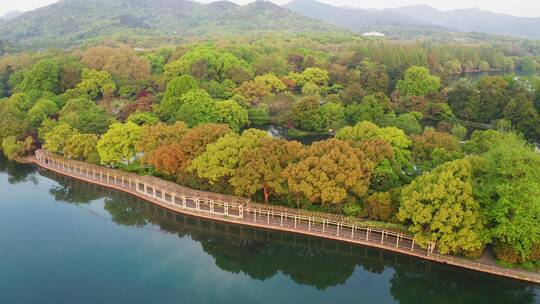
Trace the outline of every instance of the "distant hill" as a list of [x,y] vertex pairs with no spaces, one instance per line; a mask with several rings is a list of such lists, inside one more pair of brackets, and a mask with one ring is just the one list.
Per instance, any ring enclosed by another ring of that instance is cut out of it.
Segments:
[[399,13],[387,10],[371,10],[348,7],[339,7],[330,5],[313,0],[293,0],[283,6],[299,14],[316,19],[360,33],[374,30],[383,32],[391,38],[418,38],[435,32],[448,31],[450,30],[439,26],[424,22]]
[[348,7],[339,7],[326,4],[313,0],[293,0],[283,6],[302,15],[320,20],[358,32],[373,30],[382,31],[387,34],[393,35],[397,38],[404,35],[408,38],[418,38],[425,35],[455,32],[479,32],[491,34],[512,36],[524,38],[540,39],[540,18],[525,18],[493,13],[476,9],[463,9],[444,12],[425,5],[410,6],[379,10],[370,10]]
[[384,10],[384,11],[397,13],[425,23],[436,25],[462,31],[472,31],[503,35],[507,35],[526,38],[540,39],[540,18],[532,18],[518,17],[484,11],[476,8],[468,9],[462,9],[447,11],[440,11],[429,6],[425,5],[420,5],[416,6],[410,6]]
[[0,16],[0,20],[1,19],[5,21],[9,21],[18,17],[23,14],[23,12],[17,11],[11,11],[2,16]]
[[294,13],[287,9],[265,1],[258,1],[242,6],[226,1],[204,4],[187,0],[62,0],[54,4],[25,13],[17,18],[7,22],[0,27],[0,39],[32,46],[57,44],[62,45],[80,43],[93,38],[110,35],[124,31],[130,31],[140,35],[159,35],[192,36],[211,34],[239,34],[256,31],[274,30],[288,32],[307,32],[334,31],[336,28],[323,22]]
[[422,22],[406,16],[390,11],[376,11],[344,7],[338,7],[312,0],[294,0],[284,5],[284,7],[289,9],[302,15],[321,20],[356,31],[363,30],[370,28],[375,25],[399,25],[412,26],[427,25]]

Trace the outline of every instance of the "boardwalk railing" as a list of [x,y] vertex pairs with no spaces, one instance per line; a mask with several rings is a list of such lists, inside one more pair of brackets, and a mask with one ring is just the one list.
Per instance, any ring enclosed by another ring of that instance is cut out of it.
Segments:
[[338,215],[254,203],[245,198],[195,190],[151,176],[142,176],[104,167],[66,159],[39,149],[35,155],[35,161],[39,166],[79,179],[127,192],[174,211],[206,218],[259,227],[299,233],[365,245],[401,253],[439,262],[517,279],[540,283],[540,273],[509,269],[446,255],[435,253],[435,244],[430,244],[426,250],[415,244],[413,237],[405,233],[397,226],[382,227],[373,223]]

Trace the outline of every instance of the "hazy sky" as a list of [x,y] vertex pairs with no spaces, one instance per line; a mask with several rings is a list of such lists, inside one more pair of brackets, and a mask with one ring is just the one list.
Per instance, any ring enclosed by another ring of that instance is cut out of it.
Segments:
[[[322,0],[322,2],[338,5],[346,5],[365,8],[381,8],[420,4],[427,4],[442,10],[448,10],[458,8],[463,8],[478,7],[485,10],[519,16],[523,16],[536,17],[540,16],[540,0],[515,0],[511,1],[505,0]],[[0,15],[13,10],[27,11],[42,6],[56,2],[56,0],[0,0]],[[253,0],[233,0],[233,2],[244,4]],[[288,0],[270,0],[273,2],[281,4],[288,2]],[[212,0],[198,0],[202,2],[212,2]]]

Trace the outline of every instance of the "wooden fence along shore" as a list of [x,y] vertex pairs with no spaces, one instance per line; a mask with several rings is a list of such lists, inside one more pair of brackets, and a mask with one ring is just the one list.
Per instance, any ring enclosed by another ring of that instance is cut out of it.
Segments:
[[540,284],[540,273],[509,269],[442,254],[435,253],[435,244],[431,244],[426,250],[417,246],[411,236],[396,229],[383,229],[362,221],[343,216],[254,203],[250,199],[195,190],[151,176],[142,176],[104,167],[66,159],[39,149],[35,155],[34,162],[41,167],[71,177],[126,192],[173,211],[209,219],[262,228],[279,230],[342,241],[374,247],[451,265]]

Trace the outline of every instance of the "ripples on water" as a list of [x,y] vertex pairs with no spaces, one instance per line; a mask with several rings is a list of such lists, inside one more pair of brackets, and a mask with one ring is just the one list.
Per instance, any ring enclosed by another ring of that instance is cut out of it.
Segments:
[[303,301],[314,303],[527,303],[540,303],[539,286],[442,265],[370,248],[314,238],[209,221],[173,213],[123,193],[78,181],[26,165],[19,165],[0,159],[0,166],[0,263],[0,303],[297,303]]

